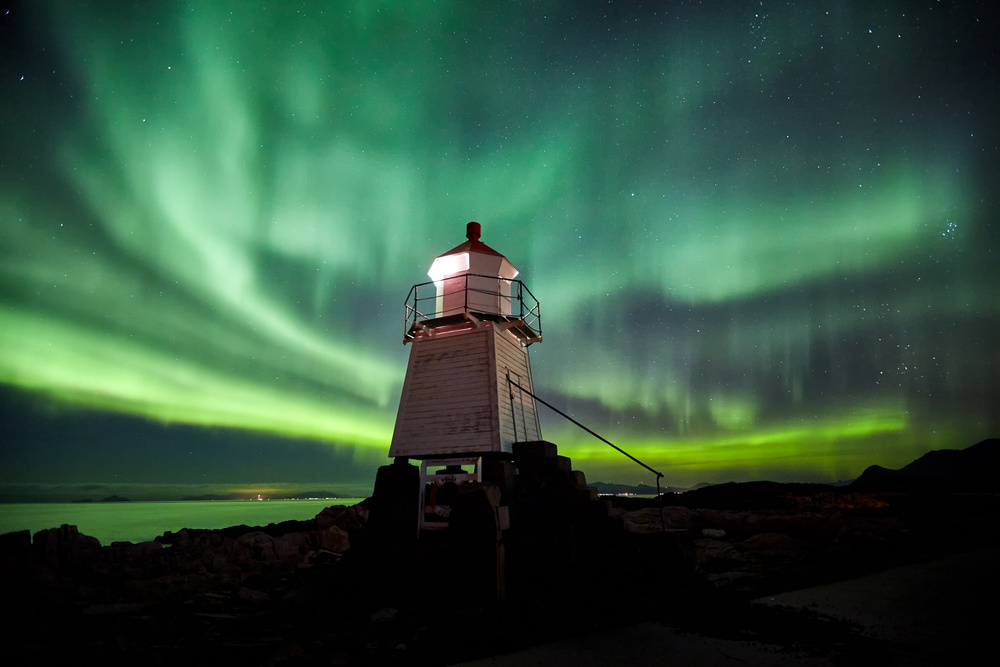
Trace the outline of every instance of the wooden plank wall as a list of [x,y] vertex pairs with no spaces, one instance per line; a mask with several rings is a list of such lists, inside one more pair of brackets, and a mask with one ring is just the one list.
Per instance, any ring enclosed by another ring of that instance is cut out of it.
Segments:
[[491,328],[457,335],[419,340],[412,343],[411,352],[389,455],[419,457],[426,455],[488,451],[500,451],[500,442],[495,425],[498,420],[496,387],[493,374],[493,333]]
[[[503,451],[511,451],[510,444],[516,441],[535,441],[541,439],[534,399],[528,394],[522,393],[518,388],[509,386],[507,380],[508,369],[513,380],[533,393],[527,348],[522,347],[516,337],[508,332],[495,331],[495,348],[497,388],[501,441],[505,446]],[[511,411],[511,394],[509,388],[513,390],[513,415]]]
[[532,441],[541,439],[534,398],[514,388],[514,410],[512,414],[507,370],[515,381],[533,392],[527,349],[522,346],[512,333],[499,331],[488,322],[483,329],[439,338],[420,339],[413,342],[389,455],[419,458],[431,455],[485,452],[511,452],[513,441]]

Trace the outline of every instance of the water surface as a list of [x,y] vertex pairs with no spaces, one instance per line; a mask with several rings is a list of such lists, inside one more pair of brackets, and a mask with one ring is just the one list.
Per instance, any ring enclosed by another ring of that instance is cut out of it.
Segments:
[[141,542],[151,540],[167,531],[177,531],[183,528],[217,529],[242,524],[254,526],[290,520],[304,520],[313,518],[325,508],[334,505],[353,505],[363,500],[359,498],[330,499],[245,501],[182,501],[83,503],[36,503],[0,504],[0,534],[27,529],[33,534],[40,530],[66,524],[76,525],[80,532],[98,538],[103,546],[116,541]]

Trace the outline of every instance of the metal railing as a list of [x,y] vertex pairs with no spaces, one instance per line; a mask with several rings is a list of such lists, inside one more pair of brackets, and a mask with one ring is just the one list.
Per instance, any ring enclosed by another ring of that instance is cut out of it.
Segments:
[[405,303],[405,337],[411,337],[415,324],[450,316],[468,314],[488,319],[519,320],[534,336],[541,337],[540,303],[522,281],[479,274],[462,274],[437,281],[430,281],[412,286]]

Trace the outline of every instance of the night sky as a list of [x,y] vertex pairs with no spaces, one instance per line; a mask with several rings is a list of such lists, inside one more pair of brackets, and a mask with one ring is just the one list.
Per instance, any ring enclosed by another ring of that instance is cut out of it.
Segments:
[[[666,485],[762,479],[829,482],[854,478],[872,463],[896,469],[931,449],[961,448],[1000,434],[1000,141],[998,18],[989,2],[402,2],[32,2],[0,2],[0,495],[32,488],[166,489],[172,485],[293,485],[368,492],[388,449],[409,349],[402,344],[405,296],[438,255],[463,242],[467,220],[483,224],[483,241],[507,256],[541,304],[544,342],[530,348],[536,392],[664,474]],[[652,475],[542,407],[543,434],[593,480],[654,484]]]

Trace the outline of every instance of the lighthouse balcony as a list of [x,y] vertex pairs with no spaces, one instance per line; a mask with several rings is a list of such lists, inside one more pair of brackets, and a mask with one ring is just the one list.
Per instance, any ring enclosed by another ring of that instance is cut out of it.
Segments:
[[526,346],[542,340],[540,309],[539,303],[521,280],[484,275],[464,273],[437,280],[414,285],[407,296],[405,307],[404,343],[422,338],[459,332],[471,328],[480,328],[483,322],[491,322],[499,328],[510,331]]

